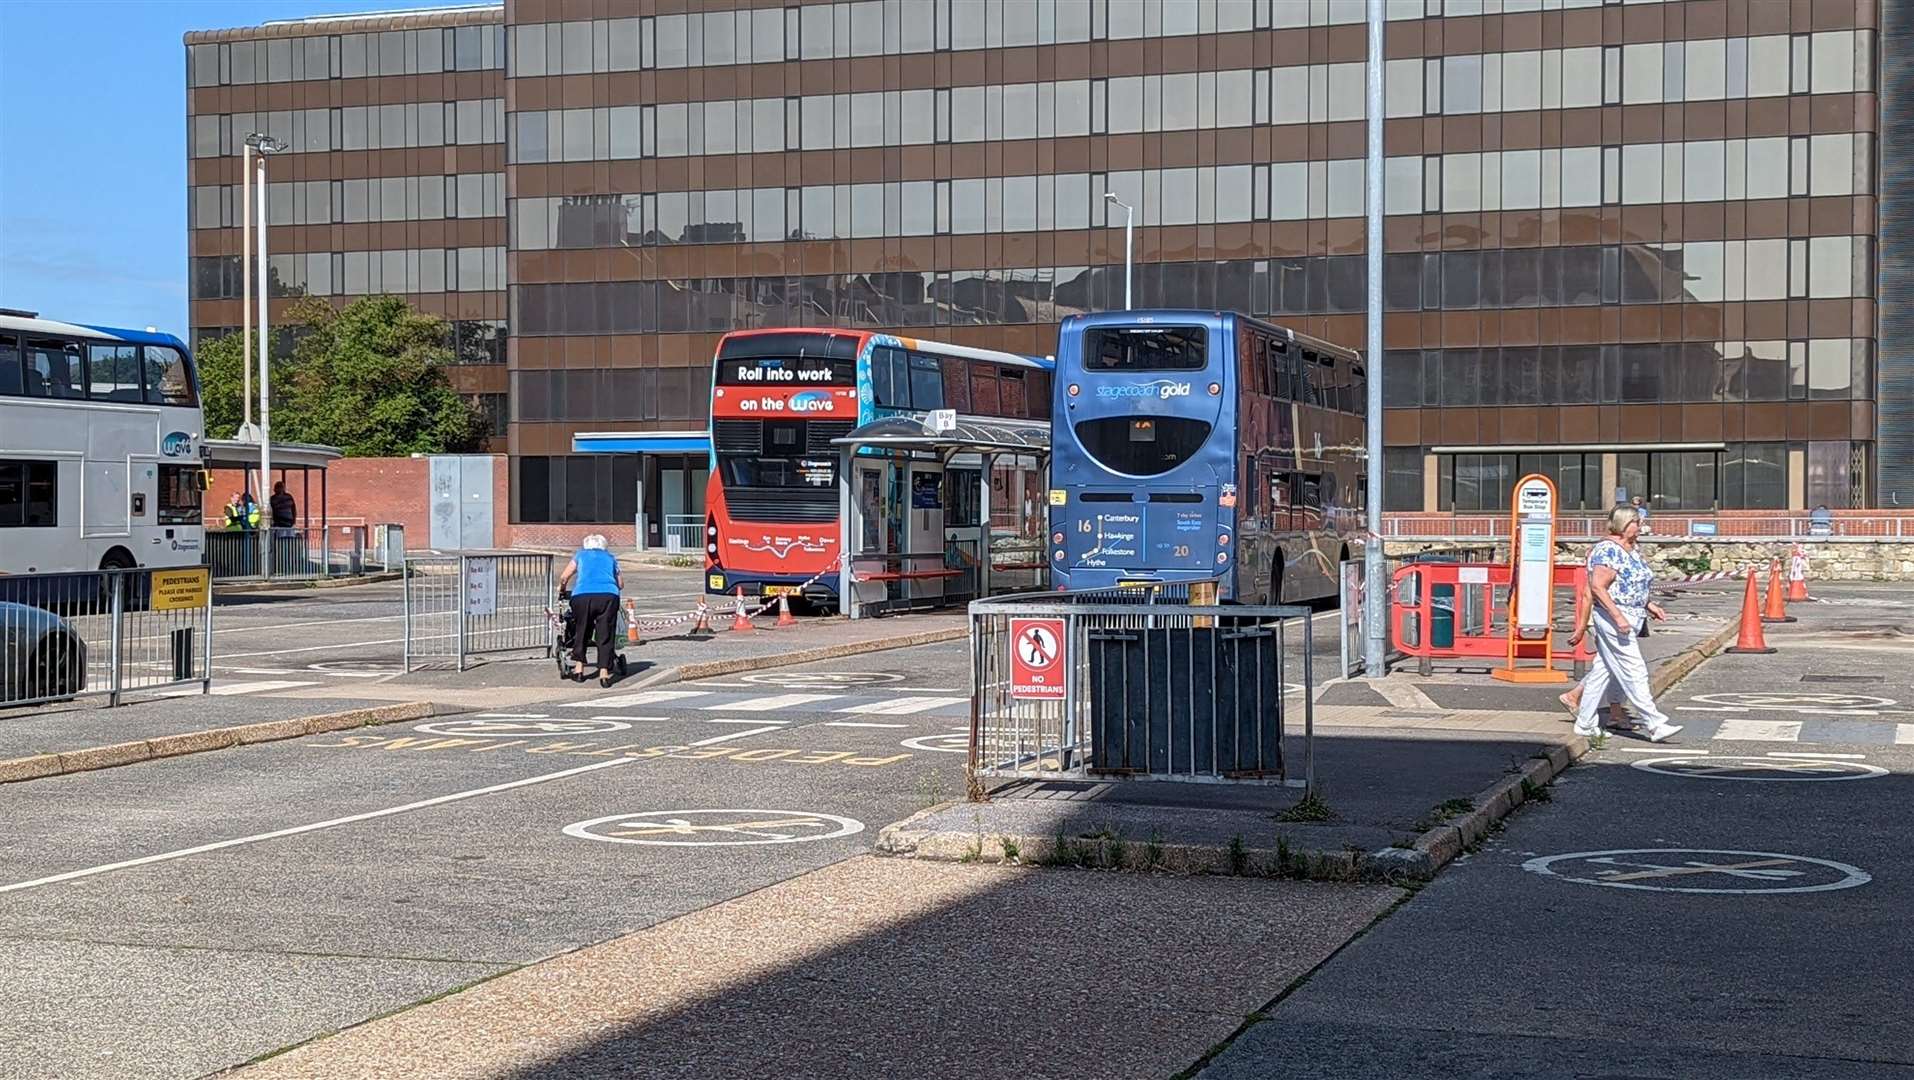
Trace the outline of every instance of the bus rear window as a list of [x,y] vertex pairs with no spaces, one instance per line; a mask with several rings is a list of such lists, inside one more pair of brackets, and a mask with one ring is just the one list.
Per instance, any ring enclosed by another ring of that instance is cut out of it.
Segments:
[[1212,430],[1210,422],[1186,417],[1126,415],[1085,420],[1075,424],[1075,435],[1086,452],[1101,465],[1112,472],[1134,476],[1154,476],[1166,473],[1193,457],[1202,447]]
[[1199,370],[1206,366],[1207,358],[1207,334],[1203,327],[1099,328],[1085,330],[1082,362],[1085,370],[1093,372],[1135,372]]

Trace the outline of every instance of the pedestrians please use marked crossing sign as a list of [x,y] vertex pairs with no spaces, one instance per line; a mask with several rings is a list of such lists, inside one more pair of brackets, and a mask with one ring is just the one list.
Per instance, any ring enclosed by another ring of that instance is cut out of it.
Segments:
[[1012,640],[1012,679],[1011,694],[1013,698],[1055,700],[1064,698],[1067,667],[1064,654],[1064,619],[1012,619],[1010,624]]

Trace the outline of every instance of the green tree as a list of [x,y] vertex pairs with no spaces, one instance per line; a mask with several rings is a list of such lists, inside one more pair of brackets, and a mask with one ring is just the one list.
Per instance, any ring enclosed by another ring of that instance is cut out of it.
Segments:
[[252,336],[234,333],[203,343],[195,354],[207,435],[216,438],[230,438],[234,436],[243,418],[244,371],[249,362],[256,363],[249,346]]
[[485,435],[484,420],[472,404],[451,388],[444,369],[453,359],[444,321],[415,311],[399,296],[368,296],[337,310],[317,298],[302,301],[289,309],[287,321],[298,341],[290,357],[274,360],[272,379],[272,433],[275,440],[317,443],[340,447],[349,456],[403,456],[415,453],[466,452],[477,448]]

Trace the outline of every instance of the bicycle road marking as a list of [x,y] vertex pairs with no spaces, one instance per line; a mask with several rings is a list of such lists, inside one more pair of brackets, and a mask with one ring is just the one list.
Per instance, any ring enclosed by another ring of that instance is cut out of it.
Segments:
[[741,809],[681,809],[615,814],[570,824],[561,830],[566,836],[602,842],[674,847],[751,846],[810,842],[833,839],[863,832],[865,824],[852,818],[806,811]]
[[[1855,866],[1831,860],[1778,853],[1719,849],[1613,849],[1533,857],[1520,865],[1523,870],[1573,883],[1623,889],[1696,894],[1746,895],[1835,891],[1869,884],[1872,875]],[[1712,887],[1718,879],[1749,884],[1738,887]],[[1694,880],[1703,884],[1650,884],[1654,882],[1684,882]],[[1772,887],[1752,887],[1757,881]]]

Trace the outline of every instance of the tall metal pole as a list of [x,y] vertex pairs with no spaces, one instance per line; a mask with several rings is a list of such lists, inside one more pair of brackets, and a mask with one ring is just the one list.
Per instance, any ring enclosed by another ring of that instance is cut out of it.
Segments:
[[1125,253],[1125,310],[1133,310],[1133,243],[1134,209],[1126,204]]
[[1116,196],[1115,192],[1105,192],[1103,197],[1106,201],[1124,209],[1126,214],[1125,239],[1125,310],[1131,310],[1133,306],[1132,284],[1133,280],[1133,249],[1134,209]]
[[[260,490],[253,498],[270,508],[271,473],[269,383],[269,331],[267,249],[268,214],[267,209],[267,143],[261,142],[258,162],[257,237],[258,309],[259,347],[258,353],[260,398],[259,423],[260,455]],[[261,514],[266,518],[259,532],[263,575],[269,580],[272,575],[271,519],[267,514]]]
[[1384,677],[1389,600],[1386,562],[1382,537],[1382,428],[1384,149],[1384,48],[1385,0],[1368,0],[1367,93],[1366,235],[1367,289],[1365,368],[1367,377],[1365,473],[1367,480],[1365,515],[1365,628],[1364,673],[1369,678]]
[[252,280],[249,263],[252,246],[252,215],[251,196],[253,161],[253,141],[249,138],[243,143],[241,180],[242,200],[242,244],[240,258],[240,275],[242,279],[242,353],[246,356],[242,366],[244,385],[242,400],[243,421],[237,434],[241,439],[247,437],[252,419],[251,333],[252,329]]

